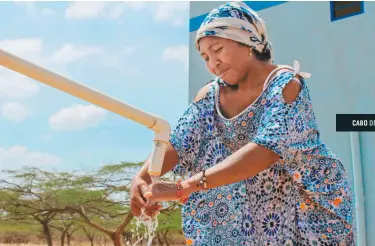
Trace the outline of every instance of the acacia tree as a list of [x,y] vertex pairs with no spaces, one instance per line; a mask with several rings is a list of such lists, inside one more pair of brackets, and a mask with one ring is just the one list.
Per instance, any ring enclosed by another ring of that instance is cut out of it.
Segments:
[[159,225],[156,231],[156,236],[158,241],[160,245],[164,245],[170,246],[172,242],[172,234],[178,233],[182,233],[181,211],[181,207],[182,206],[178,205],[174,209],[164,213],[160,214],[159,219],[158,217],[159,223]]
[[[112,241],[115,246],[122,246],[125,237],[129,239],[129,235],[124,229],[129,225],[133,218],[129,208],[130,200],[129,190],[132,178],[135,173],[142,164],[143,163],[130,163],[124,162],[119,164],[107,165],[103,167],[88,178],[87,176],[85,180],[91,180],[90,183],[91,189],[102,192],[103,198],[101,199],[92,200],[83,206],[75,207],[67,207],[66,211],[72,211],[80,215],[85,223],[107,235]],[[171,205],[164,208],[161,212],[164,213],[172,212],[175,207],[175,203],[171,203]]]
[[60,236],[60,242],[61,246],[65,246],[65,238],[66,240],[66,245],[70,246],[71,242],[72,235],[80,228],[78,224],[75,220],[75,218],[76,217],[63,214],[58,215],[59,219],[55,221],[56,220],[52,221],[52,222],[50,226],[55,229],[59,231],[60,231],[61,235]]
[[94,246],[94,239],[96,232],[93,228],[83,225],[82,227],[81,227],[84,233],[90,242],[91,244],[91,246]]
[[[44,171],[34,167],[30,167],[19,170],[8,170],[4,171],[4,178],[0,179],[0,189],[5,193],[1,198],[1,206],[7,213],[7,219],[26,222],[29,221],[36,221],[42,226],[43,232],[48,246],[52,246],[51,223],[58,214],[64,214],[69,216],[78,215],[80,220],[93,227],[107,234],[116,245],[121,245],[121,233],[132,217],[125,205],[129,202],[126,199],[117,201],[111,200],[111,196],[122,189],[119,184],[123,179],[113,179],[114,174],[110,172],[117,168],[105,166],[98,172],[87,174],[61,173]],[[119,217],[122,217],[121,221],[115,230],[104,227],[92,218],[104,218],[113,224]],[[69,233],[67,228],[62,228],[57,227],[64,234]],[[131,166],[124,163],[118,166]],[[126,183],[121,186],[127,187]]]
[[87,172],[81,175],[72,176],[69,181],[65,181],[64,189],[57,189],[54,194],[59,202],[59,206],[54,208],[46,209],[47,211],[80,216],[76,220],[100,231],[109,237],[115,246],[122,246],[122,241],[124,229],[133,218],[129,208],[129,188],[132,176],[141,163],[123,163],[112,165],[107,165],[94,172]]
[[70,205],[65,207],[65,212],[72,212],[79,215],[81,217],[81,221],[107,235],[112,241],[115,246],[119,246],[122,245],[122,235],[126,226],[127,226],[133,217],[129,209],[129,188],[132,176],[141,163],[130,163],[124,162],[119,164],[107,165],[99,169],[98,171],[91,174],[87,174],[76,181],[82,185],[84,184],[86,189],[96,192],[97,196],[87,199],[85,203],[77,204],[74,206]]
[[[80,219],[94,227],[102,228],[89,218],[95,215],[97,216],[108,216],[112,218],[129,214],[119,202],[113,201],[109,198],[110,193],[105,189],[95,187],[95,185],[103,186],[105,180],[102,182],[93,175],[68,173],[49,172],[33,167],[20,170],[9,170],[3,171],[5,178],[0,179],[0,189],[4,193],[0,199],[2,208],[6,213],[7,219],[17,221],[28,222],[33,221],[40,224],[48,246],[53,246],[51,231],[51,225],[52,221],[57,221],[57,214],[64,214],[70,216],[78,215]],[[56,227],[66,234],[69,240],[70,233],[67,224],[64,228]],[[124,220],[124,226],[128,223]],[[132,220],[128,216],[127,220]]]
[[7,178],[0,178],[0,188],[3,192],[0,203],[4,211],[6,211],[6,219],[10,220],[26,222],[36,222],[40,224],[47,244],[49,246],[53,246],[51,231],[49,225],[58,212],[50,210],[50,208],[56,207],[57,204],[54,198],[54,189],[58,184],[58,180],[68,178],[68,173],[53,173],[34,168],[27,167],[20,170],[10,170],[4,171],[2,176]]
[[[76,172],[50,172],[31,167],[13,171],[7,170],[5,173],[7,178],[0,179],[0,189],[6,194],[0,198],[0,206],[7,214],[7,218],[15,220],[26,221],[37,221],[42,227],[48,246],[52,246],[51,226],[52,222],[60,218],[56,216],[62,214],[66,217],[74,218],[74,222],[83,223],[100,231],[109,237],[115,246],[121,246],[123,241],[125,229],[133,219],[129,206],[129,195],[130,185],[132,177],[141,165],[141,163],[124,163],[104,166],[97,171],[80,173]],[[69,236],[72,225],[65,225],[60,227],[53,223],[54,227],[61,231],[64,234],[68,236],[68,242],[70,241]],[[175,207],[174,206],[170,206],[163,211],[167,212]],[[61,235],[61,239],[64,244],[65,236]]]

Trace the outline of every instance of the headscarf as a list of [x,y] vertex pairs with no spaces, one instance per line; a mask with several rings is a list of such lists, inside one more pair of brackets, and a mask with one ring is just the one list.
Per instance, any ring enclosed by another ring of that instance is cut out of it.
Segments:
[[255,11],[254,11],[243,2],[232,2],[221,5],[217,8],[212,10],[205,18],[197,32],[195,43],[197,49],[200,50],[198,41],[205,36],[215,36],[230,39],[246,45],[256,50],[260,53],[264,53],[268,49],[271,56],[269,62],[273,64],[273,55],[271,42],[269,41],[266,29],[265,23]]

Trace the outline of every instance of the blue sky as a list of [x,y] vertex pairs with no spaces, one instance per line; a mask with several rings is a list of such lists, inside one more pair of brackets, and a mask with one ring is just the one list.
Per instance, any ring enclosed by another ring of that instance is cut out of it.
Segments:
[[[157,114],[174,124],[188,105],[188,36],[189,6],[188,2],[109,2],[0,2],[0,48],[6,50],[75,80],[83,83],[144,110]],[[58,170],[68,170],[86,168],[95,168],[104,164],[126,161],[143,161],[152,149],[153,133],[145,127],[57,90],[0,67],[0,168],[19,168],[25,165],[29,165]]]

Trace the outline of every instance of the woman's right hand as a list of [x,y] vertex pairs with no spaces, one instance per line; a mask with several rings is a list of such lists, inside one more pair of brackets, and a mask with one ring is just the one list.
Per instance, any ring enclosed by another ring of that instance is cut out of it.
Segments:
[[142,178],[138,176],[135,176],[132,181],[131,185],[130,192],[131,197],[130,202],[131,211],[134,216],[138,217],[140,216],[142,212],[142,208],[144,208],[144,211],[146,215],[153,217],[156,215],[161,207],[162,206],[158,204],[148,205],[147,200],[144,196],[145,193],[149,190],[149,186],[146,181]]

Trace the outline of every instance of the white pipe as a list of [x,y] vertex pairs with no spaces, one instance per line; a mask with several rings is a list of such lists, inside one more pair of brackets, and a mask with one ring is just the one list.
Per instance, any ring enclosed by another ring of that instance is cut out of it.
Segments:
[[358,132],[350,132],[350,137],[352,157],[353,173],[354,190],[355,200],[355,211],[357,235],[357,245],[362,246],[367,246],[366,239],[366,231],[365,210],[365,206],[363,185],[362,170],[362,166],[360,141],[360,137]]
[[119,100],[106,95],[98,91],[81,84],[41,67],[0,49],[0,65],[38,81],[96,105],[134,121],[147,127],[155,132],[153,149],[151,157],[151,162],[148,170],[150,175],[155,176],[160,176],[166,148],[169,141],[170,131],[170,126],[167,121],[160,117],[136,108]]

